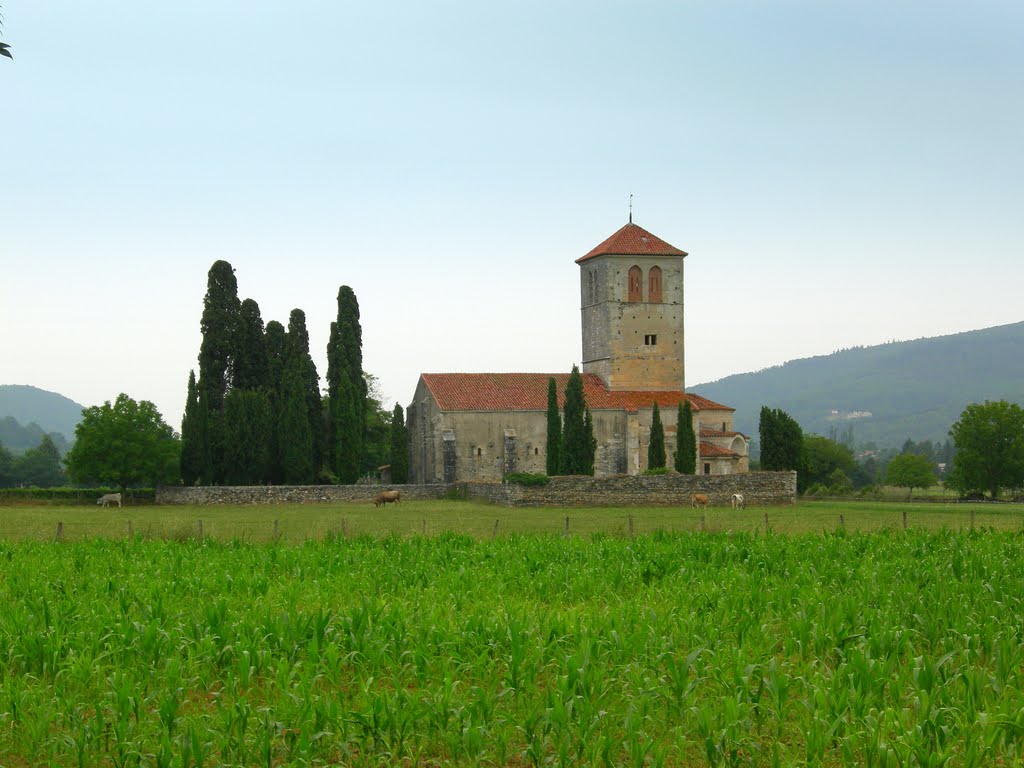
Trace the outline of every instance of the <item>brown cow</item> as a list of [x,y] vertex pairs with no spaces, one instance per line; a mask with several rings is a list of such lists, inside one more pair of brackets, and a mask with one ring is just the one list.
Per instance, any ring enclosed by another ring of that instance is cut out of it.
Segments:
[[391,502],[398,503],[400,500],[400,492],[396,491],[382,491],[375,496],[374,504],[376,508],[383,504],[384,505]]
[[708,501],[708,496],[705,494],[693,494],[691,501],[691,507],[694,508],[699,506],[702,508],[706,508]]

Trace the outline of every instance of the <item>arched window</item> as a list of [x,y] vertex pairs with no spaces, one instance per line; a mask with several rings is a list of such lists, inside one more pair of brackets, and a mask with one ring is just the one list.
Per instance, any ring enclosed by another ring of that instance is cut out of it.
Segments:
[[642,270],[637,266],[632,266],[628,272],[628,295],[627,300],[630,302],[639,302],[643,300],[642,293]]
[[662,272],[660,267],[655,266],[650,268],[648,275],[648,301],[654,303],[660,303],[662,300]]

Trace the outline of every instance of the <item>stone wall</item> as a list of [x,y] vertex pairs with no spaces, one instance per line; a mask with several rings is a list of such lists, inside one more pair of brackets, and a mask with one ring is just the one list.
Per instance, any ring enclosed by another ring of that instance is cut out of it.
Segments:
[[347,485],[325,486],[198,486],[194,487],[172,486],[161,487],[156,490],[156,504],[185,505],[311,503],[341,503],[365,501],[371,504],[376,494],[383,490],[400,490],[402,500],[440,499],[449,491],[450,486],[442,484],[426,485]]
[[199,487],[167,487],[156,489],[156,503],[189,505],[371,502],[379,490],[390,489],[399,490],[403,500],[434,500],[443,498],[451,492],[469,499],[486,501],[507,507],[690,506],[692,494],[707,494],[711,506],[728,506],[733,493],[742,493],[749,505],[794,504],[796,497],[796,472],[758,472],[737,475],[685,475],[671,474],[652,476],[552,477],[547,486],[528,487],[511,484],[476,482],[460,482],[452,484],[406,485]]

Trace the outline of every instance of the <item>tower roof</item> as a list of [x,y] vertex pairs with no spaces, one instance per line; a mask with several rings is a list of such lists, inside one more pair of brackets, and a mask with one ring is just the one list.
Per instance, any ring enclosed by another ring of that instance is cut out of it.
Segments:
[[581,258],[577,259],[575,263],[581,263],[592,258],[603,255],[687,256],[687,253],[669,244],[637,225],[630,222],[616,232]]

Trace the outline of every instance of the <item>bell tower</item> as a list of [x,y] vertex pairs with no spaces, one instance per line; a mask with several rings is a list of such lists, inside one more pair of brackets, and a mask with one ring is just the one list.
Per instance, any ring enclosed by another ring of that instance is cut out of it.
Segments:
[[683,391],[684,384],[683,262],[687,254],[641,228],[631,221],[576,262],[580,267],[583,358],[583,373],[598,373],[610,390]]

